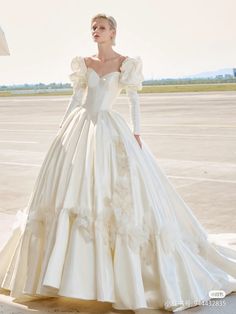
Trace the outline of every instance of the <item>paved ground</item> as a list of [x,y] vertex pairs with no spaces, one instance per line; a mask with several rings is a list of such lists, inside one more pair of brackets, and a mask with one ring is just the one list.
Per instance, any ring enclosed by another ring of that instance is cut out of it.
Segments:
[[[209,233],[220,233],[221,239],[234,247],[236,247],[236,136],[236,92],[209,92],[207,93],[180,93],[140,95],[141,107],[142,137],[156,156],[157,160],[176,187],[183,198],[190,206]],[[1,221],[0,228],[1,234],[0,245],[7,236],[15,212],[26,205],[28,198],[46,152],[58,130],[58,126],[70,98],[64,96],[50,97],[39,97],[26,97],[0,98],[0,217]],[[14,305],[9,297],[2,294],[0,298],[0,313],[31,313],[37,309],[37,313],[49,313],[49,306],[59,313],[67,311],[68,303],[65,308],[57,301],[47,301],[43,304],[34,303],[30,309],[25,306]],[[187,313],[235,313],[236,303],[236,294],[226,297],[227,302],[224,307],[203,306],[194,308]],[[129,110],[126,95],[118,98],[114,109],[123,114],[129,124]],[[103,312],[109,310],[104,308]],[[68,312],[73,313],[72,309]]]

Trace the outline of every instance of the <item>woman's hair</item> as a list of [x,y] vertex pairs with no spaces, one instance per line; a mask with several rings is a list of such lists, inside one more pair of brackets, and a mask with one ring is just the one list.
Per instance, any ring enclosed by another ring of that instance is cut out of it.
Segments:
[[115,30],[115,34],[112,39],[112,45],[113,45],[117,44],[115,42],[116,33],[117,23],[115,19],[111,16],[104,13],[99,13],[92,17],[91,22],[91,26],[92,24],[96,19],[100,18],[104,18],[108,20],[110,27],[110,28]]

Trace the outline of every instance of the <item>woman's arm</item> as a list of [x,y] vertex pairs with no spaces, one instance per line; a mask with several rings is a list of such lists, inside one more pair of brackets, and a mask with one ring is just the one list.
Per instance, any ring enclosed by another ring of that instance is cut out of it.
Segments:
[[141,130],[140,103],[139,96],[137,90],[131,88],[127,88],[126,91],[127,94],[129,99],[130,105],[130,116],[132,124],[132,129],[133,133],[141,148],[142,148],[142,144],[140,138]]

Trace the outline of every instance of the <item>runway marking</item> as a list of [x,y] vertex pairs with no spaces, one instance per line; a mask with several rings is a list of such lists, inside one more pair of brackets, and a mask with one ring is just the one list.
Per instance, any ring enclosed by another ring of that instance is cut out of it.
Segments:
[[195,182],[184,183],[186,184],[177,185],[176,188],[179,188],[188,187],[197,183],[199,182],[197,181],[193,181]]
[[190,180],[201,181],[217,182],[222,183],[236,183],[236,181],[234,180],[229,180],[213,179],[201,177],[191,177],[179,176],[175,176],[169,175],[168,178],[177,178]]
[[220,128],[218,127],[229,128],[236,128],[236,126],[234,123],[233,125],[227,124],[228,125],[218,124],[219,125],[215,124],[196,124],[198,125],[194,124],[158,124],[160,123],[152,124],[148,124],[142,123],[142,126],[165,126],[182,127],[184,126],[189,127],[197,127],[195,128],[202,127],[213,127]]
[[0,126],[2,124],[9,124],[24,125],[57,125],[57,123],[51,123],[43,122],[42,123],[34,122],[36,123],[32,122],[27,122],[29,121],[25,122],[11,121],[6,122],[8,121],[3,121],[5,122],[0,122]]
[[35,155],[44,154],[47,152],[35,151],[29,150],[9,149],[0,148],[0,153],[20,153],[24,155],[27,154],[33,154]]
[[40,167],[41,165],[39,164],[25,163],[9,162],[4,162],[0,161],[0,164],[5,165],[20,166],[25,166],[36,167]]
[[37,144],[40,142],[30,141],[12,141],[4,140],[0,140],[0,143],[14,143],[19,144],[17,143],[24,144],[29,144],[27,143],[32,144]]
[[44,98],[38,99],[40,98],[29,98],[31,99],[25,98],[9,99],[10,98],[6,99],[0,99],[0,102],[32,102],[49,101],[53,101],[51,102],[58,101],[63,101],[68,100],[71,96],[72,95],[68,95],[68,97],[64,98],[54,98],[50,99]]
[[228,135],[214,134],[194,134],[188,133],[190,134],[180,133],[165,133],[149,132],[142,132],[141,136],[142,135],[149,135],[172,136],[179,136],[186,137],[184,136],[191,137],[217,137],[232,138],[236,138],[236,136],[232,135]]
[[224,165],[222,166],[236,167],[236,163],[220,161],[216,161],[202,160],[192,160],[178,159],[158,158],[157,160],[162,163],[172,163],[176,164],[177,163],[181,163],[196,164],[196,165],[204,163],[205,164],[216,165],[218,167]]
[[55,132],[58,130],[51,130],[35,129],[27,129],[23,130],[19,129],[0,129],[0,131],[15,132]]

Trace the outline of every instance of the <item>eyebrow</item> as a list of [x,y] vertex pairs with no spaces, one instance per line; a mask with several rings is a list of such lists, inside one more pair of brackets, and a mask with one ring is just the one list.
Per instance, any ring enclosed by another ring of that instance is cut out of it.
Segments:
[[91,28],[97,27],[102,26],[100,27],[105,27],[105,25],[101,24],[103,25],[97,25],[99,26],[95,25],[92,25]]

